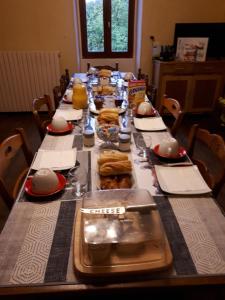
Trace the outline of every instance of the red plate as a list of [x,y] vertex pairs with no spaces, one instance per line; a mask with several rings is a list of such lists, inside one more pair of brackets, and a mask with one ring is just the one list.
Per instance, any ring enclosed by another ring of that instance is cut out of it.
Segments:
[[52,126],[52,124],[50,124],[46,127],[48,132],[50,133],[59,134],[70,132],[72,131],[74,127],[73,124],[72,125],[69,121],[68,123],[68,127],[66,129],[62,130],[55,130]]
[[56,173],[57,176],[59,181],[58,184],[58,185],[55,191],[49,193],[41,194],[32,192],[32,177],[28,177],[27,181],[25,183],[25,192],[31,196],[36,197],[45,197],[49,196],[54,195],[59,192],[63,190],[66,184],[66,179],[62,174],[58,173]]
[[177,160],[175,159],[180,159],[182,158],[187,154],[185,149],[184,148],[180,146],[179,149],[178,154],[176,156],[162,155],[159,153],[159,145],[157,145],[153,148],[153,152],[158,156],[162,158],[170,159]]

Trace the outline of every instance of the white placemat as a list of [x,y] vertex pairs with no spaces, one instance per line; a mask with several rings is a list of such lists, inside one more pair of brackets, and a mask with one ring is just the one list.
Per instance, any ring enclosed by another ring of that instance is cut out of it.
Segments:
[[35,170],[38,170],[42,168],[50,168],[53,170],[63,170],[71,168],[75,165],[76,161],[76,153],[77,155],[76,149],[58,151],[56,150],[47,150],[39,149],[36,157],[31,168]]
[[78,120],[82,119],[83,111],[82,109],[78,110],[72,108],[70,109],[57,109],[55,113],[53,118],[58,117],[60,116],[64,118],[68,121],[73,120]]
[[202,177],[196,165],[190,166],[186,166],[172,167],[155,165],[155,169],[158,181],[160,186],[162,190],[168,193],[177,194],[200,194],[207,193],[211,192],[211,190],[206,183]]
[[43,150],[69,150],[73,148],[74,136],[73,134],[69,134],[69,135],[62,136],[58,136],[46,135],[42,143],[40,148]]
[[155,131],[166,130],[166,126],[161,117],[142,118],[135,118],[134,116],[134,125],[136,129],[144,131]]

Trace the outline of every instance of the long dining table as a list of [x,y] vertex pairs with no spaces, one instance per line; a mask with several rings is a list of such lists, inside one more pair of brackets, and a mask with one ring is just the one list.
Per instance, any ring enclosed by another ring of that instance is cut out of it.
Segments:
[[[170,247],[173,258],[172,266],[166,270],[135,275],[127,275],[86,280],[77,276],[74,266],[74,226],[78,210],[81,205],[81,200],[74,198],[69,182],[63,191],[49,198],[33,198],[28,196],[23,186],[11,211],[0,237],[0,293],[1,297],[8,295],[17,297],[22,296],[46,295],[50,298],[57,294],[68,293],[93,295],[98,293],[125,292],[132,294],[133,289],[154,291],[157,289],[182,287],[187,293],[192,288],[201,287],[205,289],[211,288],[219,291],[219,295],[224,295],[225,273],[225,218],[220,208],[210,193],[194,195],[190,194],[182,195],[164,192],[160,187],[154,166],[165,165],[152,151],[153,147],[170,136],[169,130],[153,131],[142,131],[135,128],[132,115],[128,107],[121,116],[121,126],[132,128],[130,158],[132,162],[134,182],[133,189],[146,189],[152,196],[159,212]],[[95,145],[91,147],[84,147],[82,132],[84,128],[89,127],[95,128],[96,116],[88,109],[84,109],[80,120],[74,121],[74,129],[68,135],[60,136],[46,135],[40,147],[43,150],[69,150],[76,147],[77,153],[76,159],[88,171],[87,190],[92,191],[98,190],[97,158],[102,141],[95,134]],[[148,159],[142,161],[138,155],[137,140],[141,135],[144,140],[150,135],[152,141],[152,145],[148,152]],[[62,101],[59,110],[72,110],[72,106]],[[75,74],[74,77],[80,78],[85,82],[86,74]],[[115,81],[122,75],[117,72]],[[31,165],[30,176],[34,172]],[[65,170],[62,174],[67,175]],[[186,161],[190,162],[188,156]]]

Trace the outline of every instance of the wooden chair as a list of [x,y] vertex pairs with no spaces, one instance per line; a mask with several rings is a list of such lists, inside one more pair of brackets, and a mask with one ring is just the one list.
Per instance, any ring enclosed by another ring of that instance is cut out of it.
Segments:
[[152,97],[152,87],[149,82],[149,76],[147,74],[143,73],[142,72],[141,68],[139,68],[138,71],[138,77],[137,75],[138,80],[143,80],[145,81],[146,89],[146,94],[148,98],[148,99],[152,101],[153,100]]
[[161,103],[159,111],[160,115],[161,115],[165,112],[165,108],[175,119],[170,129],[172,135],[176,135],[177,131],[181,124],[184,114],[181,110],[179,102],[176,99],[170,98],[165,95],[164,95],[162,100]]
[[65,74],[63,74],[60,78],[60,85],[58,85],[53,88],[53,92],[55,108],[56,109],[58,108],[60,101],[62,98],[70,82],[70,78],[69,71],[68,69],[65,69]]
[[57,109],[62,98],[64,93],[62,91],[60,87],[61,86],[55,86],[53,89],[54,102],[55,108],[56,109]]
[[[189,134],[188,143],[188,153],[193,162],[198,166],[201,173],[203,177],[209,186],[213,191],[214,195],[216,198],[222,186],[225,181],[225,146],[223,138],[217,134],[211,134],[208,130],[199,128],[199,124],[194,124],[191,129]],[[198,149],[198,151],[195,150]],[[224,202],[225,205],[225,199]]]
[[[4,201],[9,209],[11,209],[18,194],[20,188],[32,162],[33,155],[29,147],[25,133],[23,128],[15,128],[15,134],[5,139],[0,145],[0,193]],[[21,163],[22,159],[21,154],[23,154],[25,164],[21,168]],[[17,172],[17,176],[12,176],[11,174],[13,170]],[[21,169],[19,173],[17,169]]]
[[[92,66],[95,68],[99,70],[104,69],[110,70],[113,71],[118,71],[119,69],[119,63],[115,63],[115,67],[113,67],[108,65],[96,66]],[[87,63],[87,71],[90,69],[91,65],[90,63]]]
[[[43,96],[33,100],[33,113],[41,138],[42,139],[43,139],[46,133],[46,126],[50,123],[54,112],[53,109],[51,99],[49,95],[45,95]],[[41,118],[40,111],[45,105],[47,108],[47,119],[45,118],[43,114]]]

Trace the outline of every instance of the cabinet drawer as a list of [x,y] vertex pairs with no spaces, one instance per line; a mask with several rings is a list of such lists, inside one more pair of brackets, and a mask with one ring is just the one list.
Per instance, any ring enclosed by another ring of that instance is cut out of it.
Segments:
[[163,74],[189,74],[193,72],[193,64],[191,63],[177,63],[175,64],[168,64],[162,65],[161,72]]
[[194,65],[194,69],[193,69],[195,74],[203,73],[220,73],[224,72],[225,65],[224,63],[218,64],[219,63],[215,63],[211,62],[213,63],[205,63],[201,64],[201,63]]

